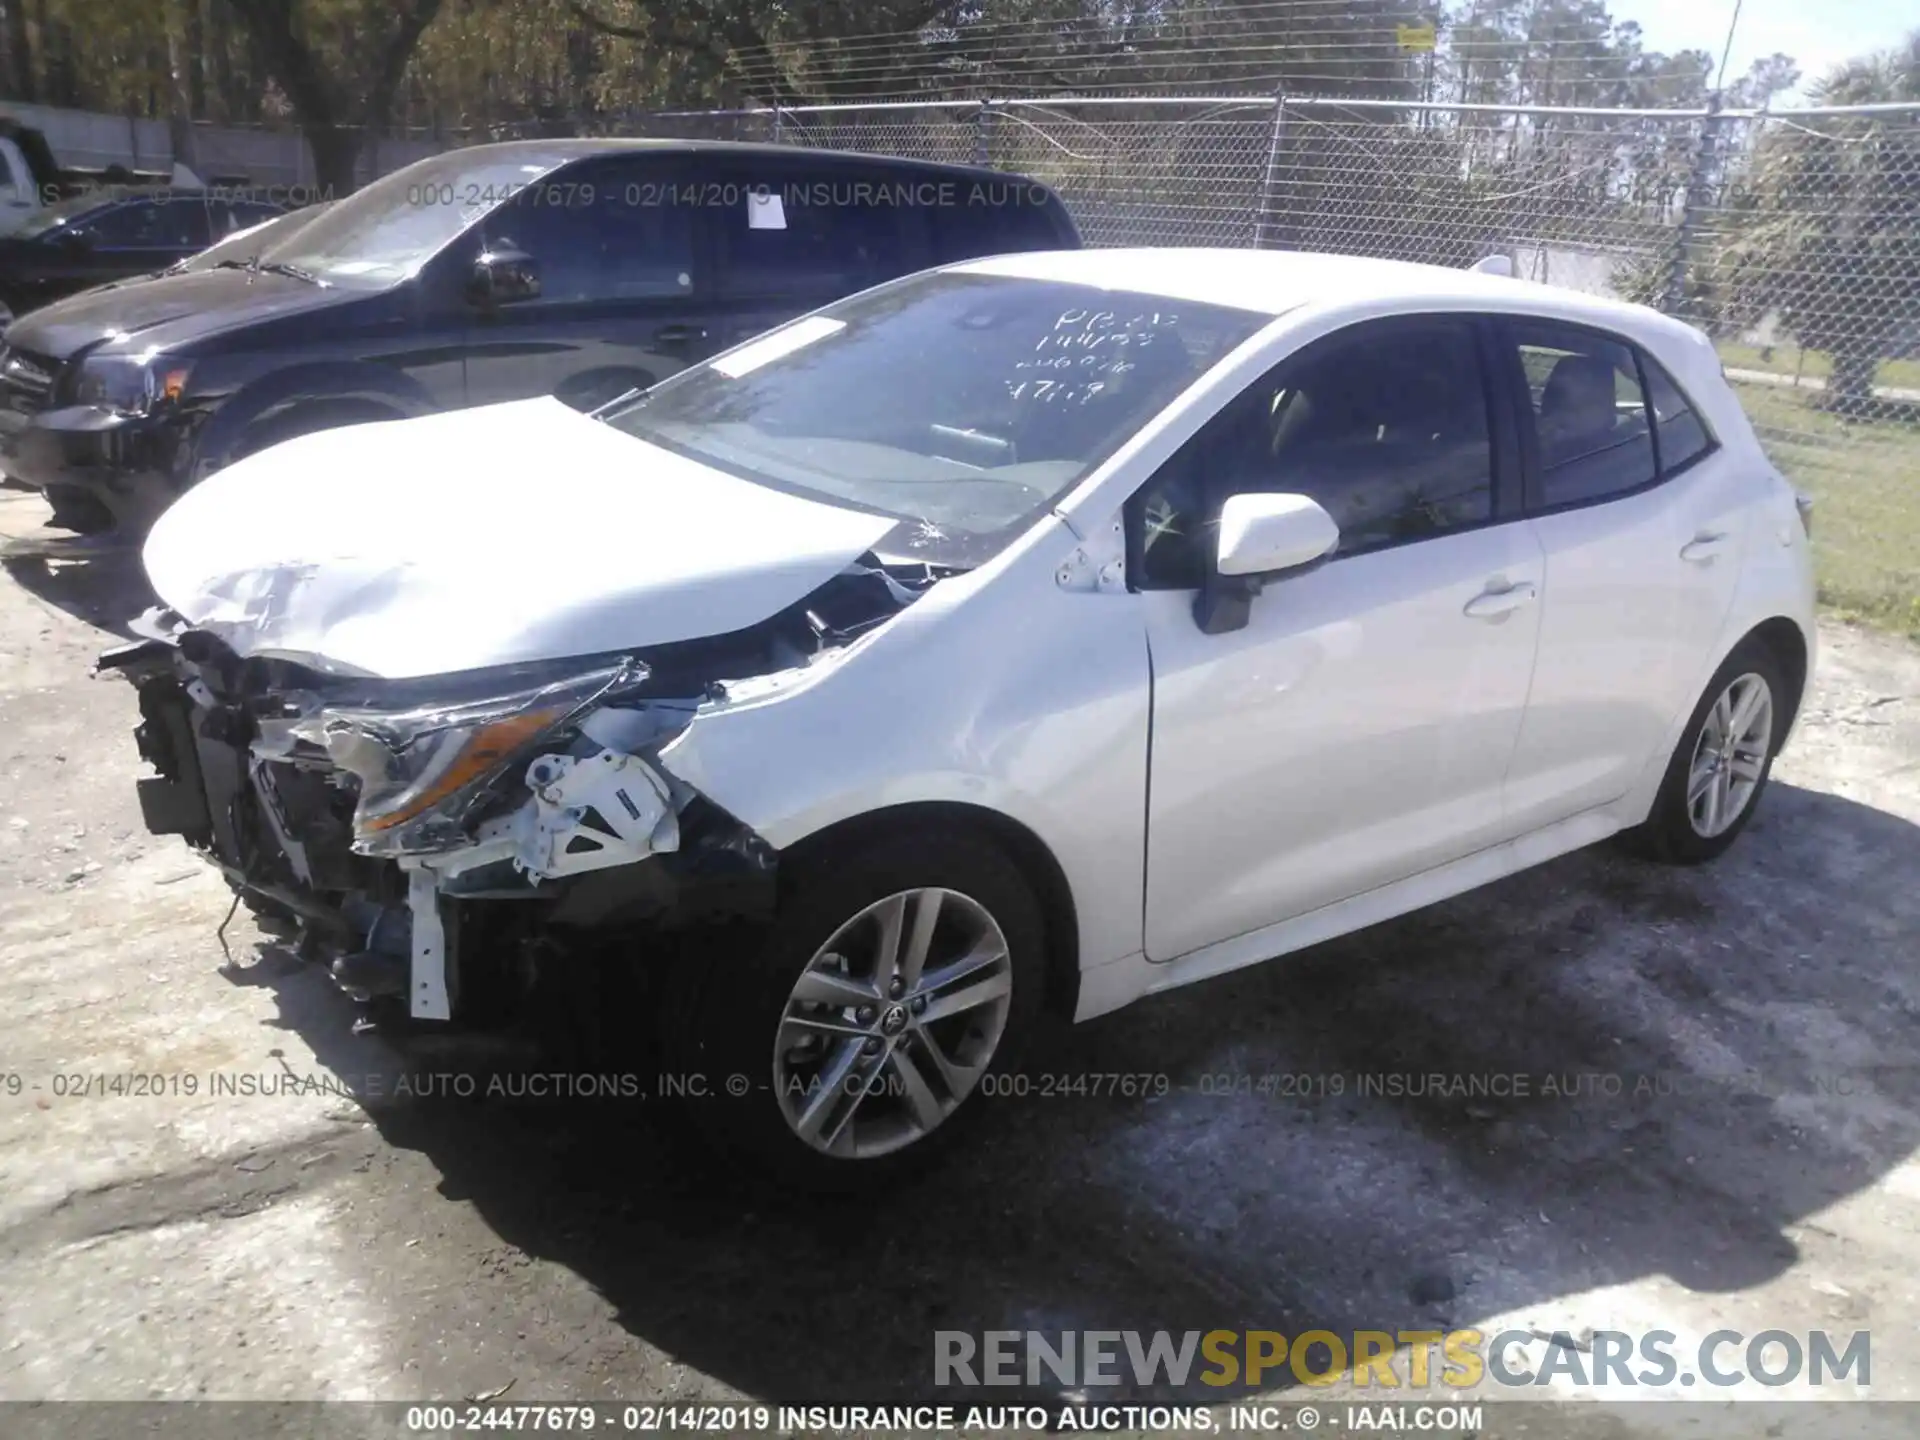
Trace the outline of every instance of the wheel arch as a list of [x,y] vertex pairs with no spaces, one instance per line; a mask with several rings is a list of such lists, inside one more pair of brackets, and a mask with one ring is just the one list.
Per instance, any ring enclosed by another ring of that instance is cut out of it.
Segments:
[[1674,716],[1662,744],[1648,758],[1636,786],[1614,807],[1624,829],[1642,824],[1651,811],[1675,747],[1680,744],[1694,708],[1714,676],[1742,646],[1752,642],[1764,645],[1780,664],[1793,691],[1784,707],[1785,723],[1777,726],[1776,752],[1783,748],[1799,715],[1815,652],[1815,637],[1809,633],[1809,624],[1777,611],[1758,610],[1765,618],[1750,624],[1714,651],[1687,699]]
[[1797,622],[1785,616],[1773,616],[1750,629],[1728,653],[1751,640],[1764,644],[1780,664],[1793,690],[1786,706],[1785,723],[1778,727],[1782,745],[1797,719],[1809,676],[1811,646],[1808,637]]
[[901,803],[847,817],[796,840],[782,854],[783,863],[804,864],[871,843],[893,831],[934,827],[962,829],[983,837],[1007,854],[1029,882],[1040,905],[1046,930],[1046,1009],[1056,1017],[1071,1020],[1077,1004],[1080,979],[1078,916],[1072,890],[1060,863],[1042,839],[1028,826],[1000,811],[964,802],[935,800]]
[[295,366],[272,372],[241,387],[220,404],[197,437],[191,480],[195,482],[236,459],[247,436],[258,427],[308,406],[352,405],[383,409],[394,418],[410,418],[440,409],[420,383],[388,368],[361,362],[333,362]]

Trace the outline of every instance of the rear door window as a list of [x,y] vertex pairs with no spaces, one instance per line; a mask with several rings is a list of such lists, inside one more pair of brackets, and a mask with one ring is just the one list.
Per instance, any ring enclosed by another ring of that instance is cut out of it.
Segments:
[[1657,477],[1656,459],[1637,357],[1632,347],[1606,336],[1549,321],[1520,320],[1510,326],[1526,381],[1540,489],[1534,508],[1548,510],[1605,501],[1652,485]]
[[907,169],[779,163],[777,159],[762,165],[739,167],[698,185],[712,238],[716,293],[730,298],[838,298],[925,267],[923,202],[937,203],[937,193],[922,193],[923,175]]

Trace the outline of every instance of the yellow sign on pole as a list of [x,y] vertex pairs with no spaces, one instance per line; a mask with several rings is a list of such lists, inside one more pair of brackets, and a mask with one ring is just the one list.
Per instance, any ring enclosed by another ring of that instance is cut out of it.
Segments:
[[1435,49],[1437,40],[1436,26],[1431,23],[1397,25],[1396,36],[1399,47],[1403,50],[1411,52],[1430,52]]

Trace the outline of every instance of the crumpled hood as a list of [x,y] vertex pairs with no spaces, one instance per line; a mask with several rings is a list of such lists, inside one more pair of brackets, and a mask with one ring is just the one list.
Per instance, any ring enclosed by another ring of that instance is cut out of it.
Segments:
[[280,655],[341,672],[403,678],[629,649],[727,633],[758,623],[810,593],[877,543],[894,521],[754,485],[645,443],[547,397],[406,420],[359,425],[298,438],[241,460],[190,490],[154,526],[143,552],[147,575],[164,603],[245,655]]

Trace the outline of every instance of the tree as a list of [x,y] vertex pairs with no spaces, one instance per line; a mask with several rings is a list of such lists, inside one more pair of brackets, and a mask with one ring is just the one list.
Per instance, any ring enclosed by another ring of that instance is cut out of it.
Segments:
[[354,187],[354,167],[367,136],[387,126],[409,64],[424,32],[441,7],[442,0],[227,0],[228,8],[245,33],[262,71],[280,87],[313,155],[318,183],[323,191],[345,193]]
[[[1747,316],[1775,314],[1804,347],[1828,352],[1833,362],[1825,399],[1831,408],[1846,414],[1872,414],[1874,373],[1879,362],[1920,329],[1920,127],[1911,115],[1820,116],[1809,123],[1777,124],[1754,146],[1748,177],[1737,198],[1735,237],[1720,261],[1734,309]],[[1812,88],[1816,101],[1836,105],[1920,101],[1920,30],[1914,31],[1900,47],[1845,63]]]
[[1728,108],[1766,109],[1775,96],[1793,90],[1802,77],[1798,64],[1789,56],[1779,52],[1753,62],[1747,74],[1727,89],[1725,103]]
[[[577,21],[602,35],[633,41],[641,51],[675,52],[692,60],[690,79],[712,96],[795,103],[837,97],[836,71],[843,71],[840,36],[879,37],[906,41],[910,51],[921,28],[959,8],[959,0],[818,0],[799,8],[773,0],[685,0],[677,5],[617,4],[612,0],[568,0],[568,9]],[[870,90],[885,68],[887,49],[865,38],[856,46],[858,85]]]

